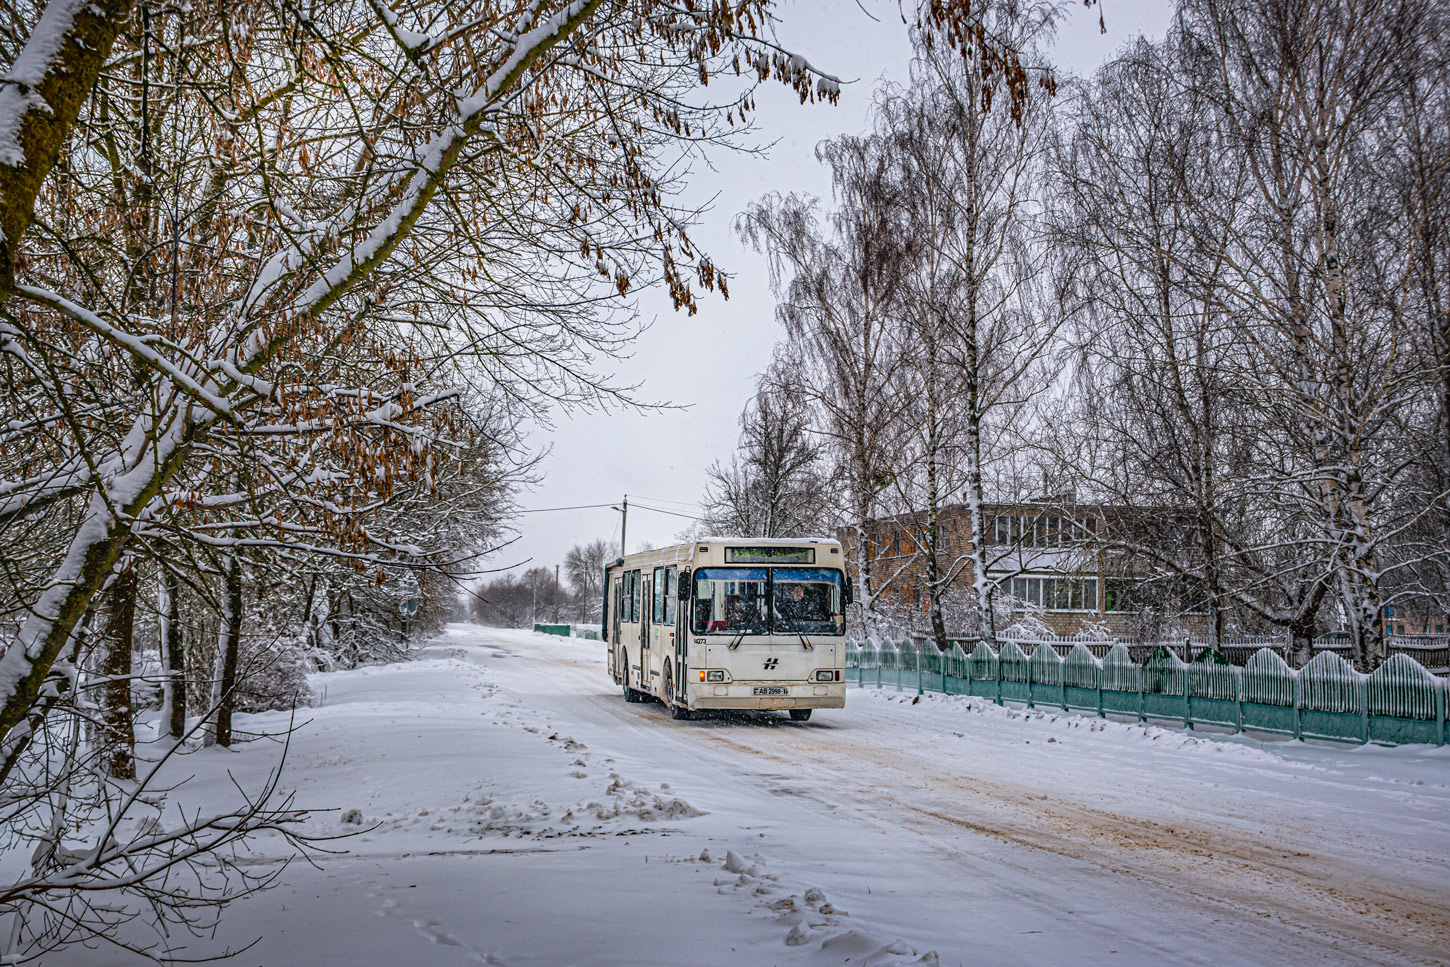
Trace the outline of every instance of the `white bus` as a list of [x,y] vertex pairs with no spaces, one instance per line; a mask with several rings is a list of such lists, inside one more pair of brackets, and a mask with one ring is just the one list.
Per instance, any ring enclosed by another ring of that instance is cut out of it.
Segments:
[[795,721],[808,720],[814,708],[842,708],[845,703],[845,606],[852,598],[840,543],[826,539],[749,539],[709,538],[690,544],[643,552],[618,559],[605,567],[603,637],[607,643],[609,671],[630,703],[656,698],[683,720],[704,709],[785,709]]

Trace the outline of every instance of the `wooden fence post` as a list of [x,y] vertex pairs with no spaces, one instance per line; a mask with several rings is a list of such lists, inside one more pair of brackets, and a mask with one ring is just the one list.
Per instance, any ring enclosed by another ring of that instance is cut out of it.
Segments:
[[996,657],[997,659],[995,663],[996,673],[996,703],[999,707],[1003,705],[1002,696],[1002,672],[1000,654],[1000,643]]
[[1302,687],[1300,675],[1295,670],[1292,676],[1294,700],[1294,738],[1298,740],[1302,739]]
[[1362,744],[1367,744],[1369,740],[1368,684],[1367,676],[1360,681],[1360,692]]
[[[1032,675],[1032,661],[1030,657],[1025,661],[1026,671],[1026,678],[1027,708],[1034,708],[1034,703],[1032,691],[1033,676]],[[1039,642],[1038,647],[1044,647]],[[1000,666],[1000,654],[999,656],[999,668]]]
[[1233,672],[1235,683],[1236,705],[1236,734],[1241,734],[1243,730],[1243,705],[1244,701],[1243,672],[1243,667],[1234,667]]
[[1446,742],[1447,680],[1436,676],[1435,683],[1437,725],[1436,734],[1436,745],[1443,746]]

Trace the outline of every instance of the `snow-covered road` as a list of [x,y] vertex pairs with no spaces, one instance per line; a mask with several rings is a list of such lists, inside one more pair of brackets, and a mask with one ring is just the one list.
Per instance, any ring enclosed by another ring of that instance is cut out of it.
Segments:
[[[526,964],[1084,964],[1444,963],[1450,960],[1450,751],[1421,748],[1352,749],[1230,738],[996,707],[978,700],[851,690],[846,708],[797,725],[779,713],[676,723],[659,706],[626,704],[607,678],[599,643],[457,626],[417,662],[318,676],[321,705],[293,741],[288,773],[302,806],[360,810],[368,827],[319,869],[294,864],[279,887],[233,905],[221,935],[235,946],[262,937],[238,962],[273,965]],[[213,750],[188,759],[198,798],[220,786],[218,764],[245,778],[275,759],[275,749],[258,742],[235,754]],[[114,963],[111,954],[70,951],[56,963]],[[347,829],[333,811],[311,821],[318,831]],[[280,726],[283,716],[255,716],[252,727]]]

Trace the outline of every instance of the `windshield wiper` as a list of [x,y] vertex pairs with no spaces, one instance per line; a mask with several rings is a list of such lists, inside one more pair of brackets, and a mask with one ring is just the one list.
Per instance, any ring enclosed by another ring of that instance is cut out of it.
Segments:
[[801,642],[805,650],[809,651],[813,651],[813,646],[804,634],[797,633],[797,636]]

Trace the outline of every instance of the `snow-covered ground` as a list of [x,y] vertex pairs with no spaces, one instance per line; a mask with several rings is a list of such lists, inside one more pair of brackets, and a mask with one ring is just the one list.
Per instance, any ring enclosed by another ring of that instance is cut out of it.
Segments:
[[[851,690],[846,708],[797,725],[779,713],[676,723],[657,705],[627,705],[607,677],[600,643],[457,625],[416,662],[317,676],[320,704],[292,740],[286,783],[295,786],[315,832],[348,831],[342,812],[360,809],[365,832],[340,844],[348,853],[287,868],[280,886],[233,904],[215,941],[188,941],[187,956],[261,939],[236,962],[265,965],[794,965],[1446,963],[1450,958],[1450,750],[1328,747],[1214,736],[999,707],[972,699]],[[229,769],[245,786],[277,760],[277,744],[257,741],[232,752],[207,749],[182,764],[199,775],[184,793],[197,803],[221,792]],[[70,950],[47,964],[116,964],[115,952]],[[282,729],[288,717],[275,713],[243,719],[242,728]]]

